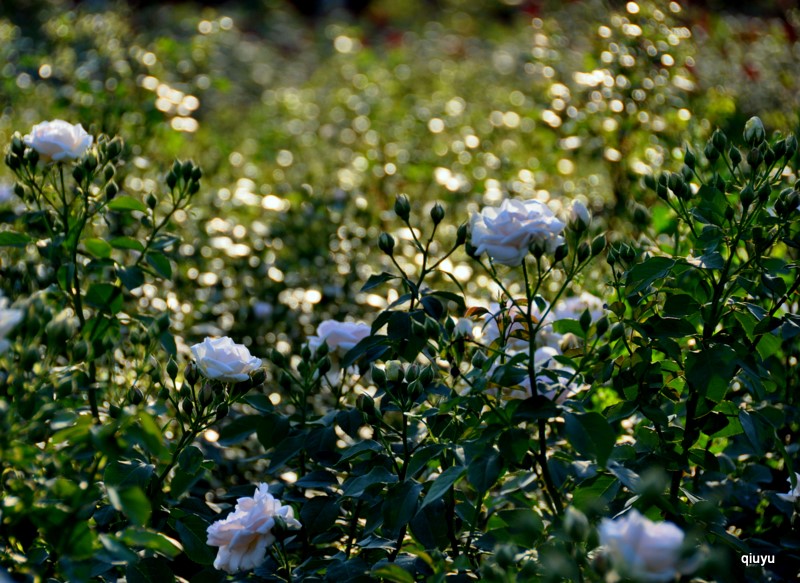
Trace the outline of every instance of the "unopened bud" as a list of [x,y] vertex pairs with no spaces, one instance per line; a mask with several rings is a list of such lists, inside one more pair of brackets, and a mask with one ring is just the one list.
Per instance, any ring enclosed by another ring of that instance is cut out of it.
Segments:
[[132,388],[129,393],[129,401],[134,405],[138,405],[144,400],[144,396],[142,392],[139,388]]
[[686,147],[684,155],[684,164],[691,169],[694,169],[696,164],[696,158],[693,152]]
[[760,144],[765,140],[766,136],[765,128],[759,117],[751,117],[746,123],[743,136],[746,143],[751,146],[756,146]]
[[445,211],[443,207],[439,203],[435,203],[433,207],[431,208],[430,212],[430,216],[434,224],[434,225],[438,225],[443,219],[445,215]]
[[216,421],[219,421],[226,417],[229,411],[229,406],[225,403],[221,403],[216,410]]
[[740,194],[740,201],[742,205],[745,209],[749,207],[752,203],[755,198],[755,193],[752,187],[748,183]]
[[80,184],[85,179],[86,175],[84,168],[78,165],[73,168],[72,176],[75,181]]
[[735,147],[731,147],[728,154],[732,164],[734,168],[738,166],[741,162],[743,158],[741,153],[739,149]]
[[554,255],[554,262],[559,262],[565,259],[568,255],[569,249],[568,245],[565,243],[556,248]]
[[719,152],[723,152],[727,146],[728,141],[726,136],[721,130],[717,129],[712,135],[711,140],[714,146]]
[[719,152],[714,147],[712,143],[707,143],[704,149],[704,154],[708,161],[712,163],[716,161],[719,157]]
[[111,200],[115,198],[119,191],[118,185],[112,180],[106,185],[105,190],[105,195],[107,200]]
[[591,248],[587,242],[583,241],[579,246],[577,252],[577,257],[578,261],[582,263],[588,259],[591,255]]
[[396,199],[394,207],[394,211],[399,218],[405,222],[408,222],[410,215],[410,204],[407,197],[404,195],[399,195]]
[[596,333],[597,337],[603,336],[609,328],[609,322],[607,317],[603,316],[597,321],[596,326]]
[[403,370],[402,363],[397,360],[391,360],[386,363],[386,376],[389,381],[399,381],[403,379]]
[[388,255],[392,256],[394,251],[395,245],[395,240],[390,234],[386,233],[381,233],[378,240],[378,245],[379,249]]
[[251,379],[253,386],[262,385],[266,380],[266,369],[260,368],[255,371],[251,374]]
[[591,314],[588,309],[584,310],[579,319],[579,323],[581,328],[584,333],[588,332],[592,321]]
[[591,243],[591,253],[593,257],[598,255],[605,249],[607,242],[605,234],[601,234],[594,238]]
[[184,398],[182,401],[181,406],[182,410],[188,415],[192,415],[191,414],[194,408],[194,406],[190,398]]
[[210,382],[205,382],[200,392],[200,402],[203,407],[207,406],[214,401],[214,391],[212,387]]
[[184,373],[184,378],[187,383],[192,386],[195,384],[198,379],[198,373],[196,364],[193,362],[189,362],[185,368]]
[[146,198],[146,203],[148,207],[152,210],[153,208],[154,210],[157,205],[157,199],[153,193],[150,193]]
[[458,227],[456,239],[456,246],[459,246],[465,243],[467,239],[468,229],[467,224],[463,224]]
[[356,402],[356,407],[366,415],[370,418],[375,412],[375,404],[373,399],[369,394],[363,393],[357,397]]
[[174,359],[170,358],[166,368],[167,369],[167,373],[169,377],[174,382],[178,373],[178,364]]
[[370,370],[370,375],[372,379],[378,387],[382,387],[385,385],[387,378],[386,371],[382,368],[373,363]]

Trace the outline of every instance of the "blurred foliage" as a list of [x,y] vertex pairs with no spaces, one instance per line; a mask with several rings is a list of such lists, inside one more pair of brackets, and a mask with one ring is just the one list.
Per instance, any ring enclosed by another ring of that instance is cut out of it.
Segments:
[[[114,177],[122,196],[141,201],[160,189],[176,157],[195,160],[205,173],[192,208],[172,215],[169,276],[125,301],[131,314],[168,315],[178,360],[204,335],[230,335],[274,362],[265,379],[271,391],[250,400],[199,452],[175,446],[171,431],[153,421],[172,411],[159,393],[183,380],[143,356],[134,375],[148,388],[144,405],[130,396],[123,373],[99,407],[115,421],[93,426],[89,417],[57,412],[53,395],[82,401],[80,383],[64,370],[63,386],[16,375],[3,380],[23,414],[3,437],[5,498],[18,548],[26,548],[30,573],[43,564],[75,581],[87,578],[88,559],[103,545],[98,562],[135,561],[128,548],[148,556],[137,567],[155,573],[175,557],[175,572],[196,574],[210,562],[207,546],[190,546],[216,514],[203,502],[248,495],[265,474],[287,483],[286,500],[300,505],[305,495],[266,460],[266,450],[324,473],[359,438],[360,422],[376,412],[352,393],[319,392],[320,362],[299,349],[324,318],[374,321],[412,288],[362,286],[372,274],[399,269],[416,274],[429,253],[440,256],[458,241],[458,224],[443,223],[429,249],[399,244],[391,262],[376,243],[384,230],[401,242],[413,238],[410,224],[398,225],[392,209],[399,192],[414,200],[413,224],[442,200],[450,216],[466,220],[470,212],[510,197],[545,201],[557,212],[583,200],[613,244],[610,266],[594,262],[570,281],[570,293],[618,294],[617,329],[610,372],[601,366],[611,355],[587,351],[595,392],[562,420],[525,438],[522,452],[506,414],[485,415],[486,395],[458,395],[441,415],[456,425],[431,423],[435,440],[471,443],[464,458],[419,455],[419,482],[374,480],[340,500],[325,498],[317,509],[333,529],[310,530],[320,562],[303,566],[307,574],[345,561],[330,554],[349,540],[348,559],[363,500],[389,537],[402,540],[408,529],[419,540],[417,576],[453,571],[529,581],[536,561],[507,549],[486,558],[496,541],[530,547],[547,539],[538,558],[555,576],[574,577],[568,555],[587,542],[559,525],[546,536],[538,512],[515,513],[545,499],[524,481],[543,447],[565,447],[550,463],[560,490],[569,489],[574,506],[594,520],[634,491],[674,520],[695,523],[742,553],[713,502],[735,500],[727,515],[755,541],[743,550],[778,550],[791,505],[763,507],[761,488],[781,489],[797,445],[777,453],[796,430],[796,320],[770,308],[796,284],[796,260],[796,231],[769,215],[794,173],[763,180],[776,188],[761,197],[756,225],[747,224],[746,176],[731,169],[731,149],[704,150],[716,127],[738,136],[752,114],[764,119],[768,136],[797,129],[800,88],[800,10],[759,18],[664,2],[506,2],[451,0],[371,3],[359,18],[340,12],[308,20],[279,0],[212,5],[3,0],[0,15],[0,144],[44,119],[81,123],[93,134],[122,135],[126,145]],[[351,451],[337,471],[355,481],[373,469],[410,464],[405,415],[439,415],[430,405],[463,381],[455,375],[379,412],[394,433],[388,450]],[[426,281],[443,295],[459,290],[470,307],[529,292],[521,281],[508,281],[506,289],[462,254],[453,254]],[[439,473],[450,500],[431,503],[431,511],[458,517],[461,562],[419,553],[451,545],[453,533],[436,532],[431,517],[405,505],[393,516],[391,500],[410,500]],[[33,297],[54,282],[34,258],[0,254],[0,286],[10,298]],[[183,482],[163,496],[178,512],[169,520],[147,501],[159,463],[158,495],[175,463]],[[384,342],[388,356],[414,361],[407,347],[416,307]],[[106,484],[134,494],[95,511],[101,467]],[[20,221],[21,202],[10,195],[0,203],[3,226]],[[473,354],[458,353],[474,378],[497,378]],[[487,490],[504,481],[507,470],[513,494],[482,507]],[[437,312],[439,341],[455,351],[448,311]],[[109,368],[126,365],[112,341],[101,347]],[[693,180],[701,192],[689,212],[679,198]],[[367,558],[386,555],[387,538],[377,537],[363,553]],[[690,386],[713,383],[714,398],[689,399]],[[143,354],[156,353],[166,319],[161,319]],[[700,171],[682,170],[687,145],[697,156]],[[32,305],[44,325],[55,318],[53,306]],[[468,487],[452,488],[464,475],[446,471],[457,462],[466,466]],[[541,294],[552,301],[565,281],[556,279]],[[18,341],[46,338],[34,327],[20,331]],[[672,481],[645,472],[650,464],[668,469]],[[85,519],[69,539],[63,533],[75,516]],[[49,488],[38,495],[24,480],[31,476]],[[755,247],[766,254],[754,267],[745,258]],[[25,349],[22,365],[49,356]],[[46,552],[75,559],[53,567]],[[474,530],[491,528],[498,537],[473,538]],[[13,184],[10,170],[1,168],[0,186]],[[713,501],[695,505],[686,488]],[[526,423],[540,420],[517,404]],[[51,455],[68,446],[74,460]],[[613,443],[624,432],[636,445]],[[573,321],[564,331],[587,334]],[[616,470],[605,467],[613,447]],[[483,485],[480,463],[492,470]],[[586,436],[597,432],[603,451]],[[307,438],[312,461],[300,452]],[[748,228],[737,236],[733,219]],[[186,556],[169,538],[182,539]],[[159,523],[158,535],[141,526]]]

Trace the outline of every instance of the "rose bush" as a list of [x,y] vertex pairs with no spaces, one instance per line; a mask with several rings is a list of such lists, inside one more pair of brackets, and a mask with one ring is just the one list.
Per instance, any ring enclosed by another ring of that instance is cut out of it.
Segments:
[[254,371],[262,365],[261,359],[252,356],[246,346],[234,343],[230,337],[225,337],[213,339],[207,337],[203,342],[193,345],[191,350],[198,368],[207,379],[231,382],[239,382],[247,380]]
[[40,154],[45,161],[51,160],[56,162],[76,160],[85,154],[92,145],[94,138],[84,130],[81,124],[74,125],[62,120],[53,120],[35,125],[30,132],[23,137],[24,143]]

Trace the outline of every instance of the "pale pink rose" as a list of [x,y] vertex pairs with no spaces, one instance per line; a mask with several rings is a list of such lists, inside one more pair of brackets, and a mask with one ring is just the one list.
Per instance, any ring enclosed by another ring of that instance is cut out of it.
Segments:
[[303,526],[294,517],[292,506],[284,505],[270,494],[266,483],[259,483],[253,497],[245,497],[238,500],[234,511],[225,518],[210,525],[207,530],[207,545],[218,546],[219,550],[214,563],[215,568],[232,574],[240,571],[255,569],[265,561],[266,550],[277,540],[272,531],[276,523],[275,517],[281,517],[288,528],[297,530]]
[[261,359],[254,357],[244,345],[234,343],[229,336],[215,339],[206,338],[203,342],[192,346],[191,350],[200,371],[208,379],[232,382],[246,381],[251,373],[261,367],[262,363]]
[[535,200],[526,201],[507,199],[498,207],[486,207],[479,213],[472,214],[471,223],[471,243],[476,249],[476,255],[488,254],[495,263],[511,266],[520,265],[534,243],[543,247],[546,252],[551,253],[564,242],[561,234],[566,224],[559,220],[546,204]]

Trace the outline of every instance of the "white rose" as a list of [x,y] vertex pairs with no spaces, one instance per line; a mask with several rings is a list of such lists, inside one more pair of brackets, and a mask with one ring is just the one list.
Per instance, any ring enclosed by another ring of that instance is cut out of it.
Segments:
[[244,345],[234,343],[229,336],[215,339],[207,338],[201,343],[192,346],[191,350],[197,365],[203,375],[209,379],[234,382],[239,382],[247,380],[250,373],[261,367],[262,362],[258,357],[253,357]]
[[777,496],[782,499],[788,502],[796,502],[800,494],[800,472],[795,474],[797,486],[793,489],[791,489],[791,479],[787,479],[790,485],[790,489],[788,493],[784,494],[778,494]]
[[532,243],[542,245],[549,254],[564,242],[561,233],[565,226],[544,203],[534,200],[524,201],[507,199],[498,207],[486,207],[479,213],[473,214],[471,221],[471,244],[477,249],[476,254],[480,255],[486,253],[497,263],[510,266],[519,266],[527,254]]
[[570,222],[577,226],[578,229],[582,231],[588,228],[591,222],[591,214],[585,205],[581,201],[577,200],[573,202],[570,213]]
[[614,520],[604,519],[599,526],[600,541],[608,554],[615,569],[624,577],[644,582],[666,582],[674,579],[682,572],[680,552],[684,541],[684,532],[672,522],[652,522],[633,508],[622,517]]
[[23,140],[25,144],[37,151],[44,159],[56,161],[74,160],[82,156],[93,143],[93,137],[86,132],[80,124],[74,125],[62,120],[55,120],[38,124],[33,127],[30,134],[24,136]]
[[371,327],[365,323],[347,322],[341,322],[333,320],[327,320],[320,323],[317,329],[317,335],[308,338],[308,342],[309,348],[313,351],[317,350],[325,342],[331,351],[337,351],[342,355],[354,347],[362,340],[370,335],[371,331]]
[[244,570],[254,569],[262,564],[266,557],[266,549],[277,541],[271,530],[276,525],[275,517],[280,516],[289,529],[298,529],[303,526],[294,517],[292,506],[284,505],[269,493],[267,484],[261,483],[257,487],[253,498],[245,497],[238,500],[234,511],[225,518],[210,525],[207,530],[207,545],[220,547],[214,563],[214,567],[232,574]]
[[0,297],[0,355],[9,348],[10,344],[5,338],[20,322],[23,318],[24,314],[23,309],[7,308],[8,301],[5,297]]

